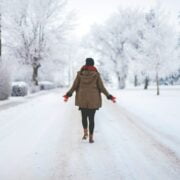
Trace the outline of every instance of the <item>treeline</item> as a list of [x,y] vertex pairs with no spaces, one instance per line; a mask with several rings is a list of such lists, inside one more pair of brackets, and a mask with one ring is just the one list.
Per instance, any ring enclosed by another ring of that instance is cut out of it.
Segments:
[[[7,84],[10,84],[9,80],[16,81],[23,81],[34,87],[38,86],[40,80],[54,80],[59,71],[58,80],[61,84],[61,75],[64,80],[65,69],[68,65],[68,58],[66,54],[69,47],[68,42],[68,34],[72,29],[74,21],[72,12],[67,9],[67,4],[66,0],[21,0],[7,0],[5,1],[1,1],[1,10],[0,14],[1,20],[1,27],[2,35],[0,39],[2,39],[2,51],[3,55],[0,64],[0,76],[1,74],[0,90],[2,95],[5,90],[8,94],[11,91],[6,90]],[[42,75],[38,75],[40,71]]]
[[96,54],[99,61],[100,67],[104,73],[104,78],[112,83],[116,78],[117,87],[121,89],[125,88],[126,86],[127,79],[134,79],[134,85],[145,83],[145,88],[146,90],[150,81],[156,82],[157,88],[157,93],[159,96],[159,85],[163,79],[176,74],[179,73],[180,65],[180,52],[179,37],[180,37],[174,24],[171,25],[170,16],[158,6],[146,12],[128,9],[121,9],[113,15],[103,24],[93,26],[91,31],[85,39],[84,37],[83,43],[87,49],[91,50]]

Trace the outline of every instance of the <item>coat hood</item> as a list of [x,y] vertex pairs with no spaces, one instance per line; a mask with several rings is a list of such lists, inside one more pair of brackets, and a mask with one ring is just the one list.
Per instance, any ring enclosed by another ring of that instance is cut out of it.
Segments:
[[96,80],[98,76],[98,72],[96,68],[93,66],[83,66],[79,72],[79,76],[81,77],[81,82],[86,84],[90,84],[91,83],[95,80]]

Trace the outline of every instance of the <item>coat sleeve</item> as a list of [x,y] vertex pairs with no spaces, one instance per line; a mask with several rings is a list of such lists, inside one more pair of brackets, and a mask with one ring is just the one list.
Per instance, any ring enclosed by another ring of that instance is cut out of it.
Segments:
[[100,92],[101,92],[107,97],[110,95],[104,86],[103,82],[100,76],[100,73],[98,76],[97,85]]
[[77,73],[77,75],[74,81],[72,86],[68,92],[65,94],[69,97],[71,97],[74,91],[76,91],[79,87],[80,80],[79,73]]

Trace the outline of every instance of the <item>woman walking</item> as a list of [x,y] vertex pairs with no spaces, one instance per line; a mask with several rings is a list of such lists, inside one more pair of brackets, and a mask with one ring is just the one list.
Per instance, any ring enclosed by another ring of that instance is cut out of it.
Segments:
[[80,71],[77,72],[77,75],[71,88],[66,94],[64,97],[65,99],[63,100],[67,101],[69,97],[71,97],[74,91],[76,91],[75,104],[77,106],[79,106],[79,110],[81,110],[82,119],[82,123],[84,131],[83,140],[84,138],[84,140],[88,138],[88,119],[89,121],[89,142],[92,143],[94,142],[93,138],[94,126],[95,125],[94,120],[96,110],[98,110],[102,105],[101,91],[110,101],[111,99],[114,103],[115,101],[115,97],[114,97],[108,93],[108,92],[104,86],[99,73],[94,65],[94,61],[91,57],[86,59],[86,64],[82,67]]

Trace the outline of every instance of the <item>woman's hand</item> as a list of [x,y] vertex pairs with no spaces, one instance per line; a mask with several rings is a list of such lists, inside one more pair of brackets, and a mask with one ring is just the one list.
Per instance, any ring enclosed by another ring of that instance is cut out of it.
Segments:
[[116,97],[112,96],[111,100],[112,100],[113,103],[116,103]]
[[112,101],[114,104],[116,101],[116,97],[112,96],[113,95],[108,95],[107,98],[108,99]]
[[68,92],[62,97],[64,97],[64,101],[67,102],[69,97],[73,96],[72,95],[72,93]]
[[64,95],[63,98],[64,96],[64,101],[67,102],[69,97],[70,96]]

